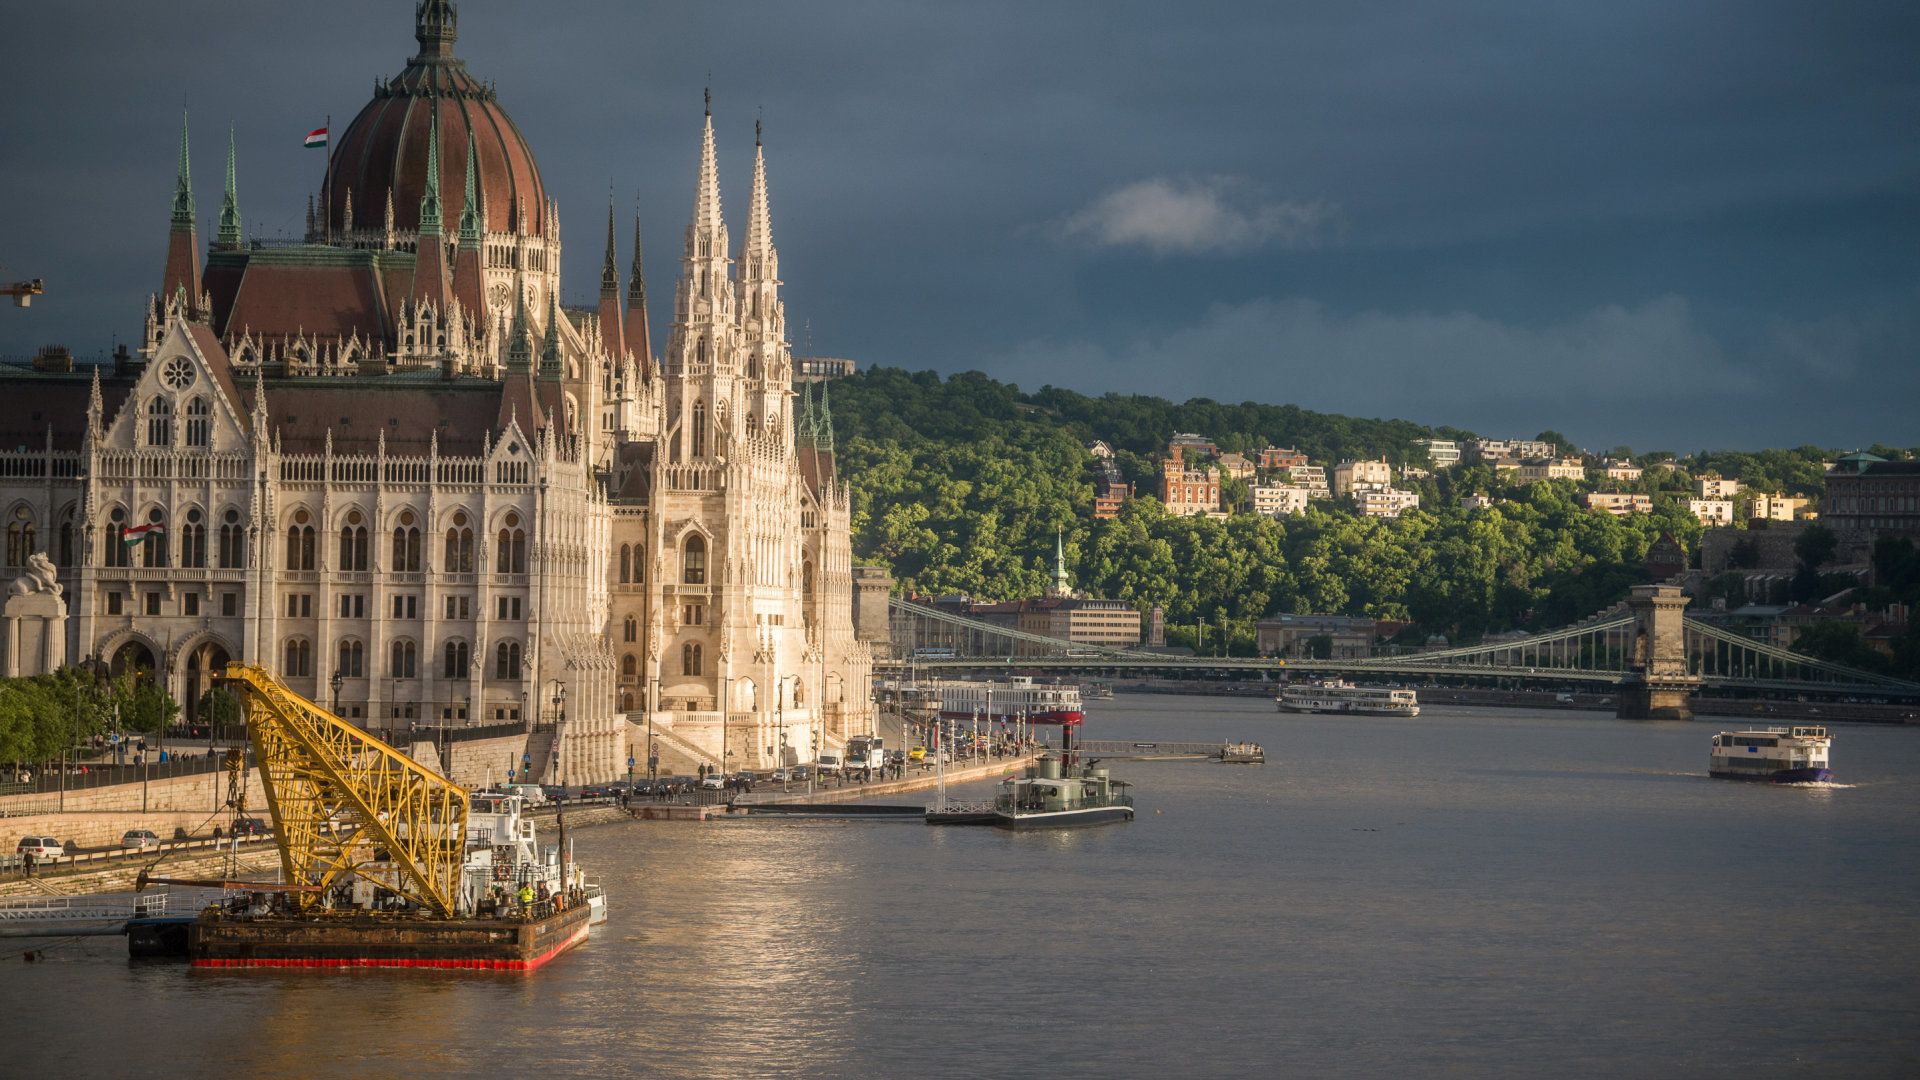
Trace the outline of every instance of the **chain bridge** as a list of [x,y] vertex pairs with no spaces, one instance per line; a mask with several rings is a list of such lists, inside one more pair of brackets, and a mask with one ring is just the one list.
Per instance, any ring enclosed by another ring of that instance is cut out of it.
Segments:
[[1509,683],[1557,685],[1602,684],[1618,689],[1620,716],[1632,718],[1685,718],[1692,693],[1704,689],[1725,693],[1920,700],[1920,684],[1803,656],[1685,615],[1688,599],[1673,585],[1636,586],[1627,601],[1576,624],[1526,636],[1451,648],[1347,659],[1190,656],[1076,643],[967,617],[906,599],[890,599],[890,628],[895,657],[878,665],[883,672],[1041,672],[1186,675],[1198,677],[1257,674],[1264,678],[1343,676],[1401,681],[1417,678],[1487,678]]

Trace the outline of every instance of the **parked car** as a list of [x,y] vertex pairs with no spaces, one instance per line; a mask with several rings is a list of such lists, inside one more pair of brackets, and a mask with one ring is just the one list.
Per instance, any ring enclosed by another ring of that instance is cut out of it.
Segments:
[[32,855],[36,861],[46,861],[64,856],[65,852],[63,845],[55,838],[50,836],[27,836],[20,839],[16,849],[17,853],[24,855]]
[[636,789],[636,783],[627,781],[615,781],[604,786],[606,791],[614,797],[631,794]]
[[928,751],[924,745],[916,745],[906,752],[908,760],[915,762],[920,762],[926,759]]
[[609,785],[590,785],[582,787],[579,791],[578,796],[583,799],[601,799],[613,797],[615,793]]
[[270,828],[264,820],[257,817],[243,817],[235,820],[233,834],[239,836],[263,836],[269,833]]
[[710,773],[700,778],[699,783],[700,788],[706,790],[724,790],[727,779],[718,773]]
[[563,785],[543,784],[539,787],[549,802],[557,802],[565,800],[569,797],[567,790]]
[[790,769],[790,779],[795,782],[806,782],[812,778],[811,770],[806,766],[798,766]]
[[696,777],[685,775],[677,775],[669,778],[665,781],[669,786],[666,793],[671,795],[687,792],[695,789],[699,785]]
[[791,779],[791,770],[783,767],[775,769],[768,777],[769,782],[786,783]]
[[143,829],[133,829],[125,832],[121,839],[121,847],[143,850],[154,848],[158,846],[160,839],[154,831]]

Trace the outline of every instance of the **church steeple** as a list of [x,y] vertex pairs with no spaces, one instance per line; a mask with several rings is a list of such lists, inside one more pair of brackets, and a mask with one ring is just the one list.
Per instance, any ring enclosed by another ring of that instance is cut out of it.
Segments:
[[440,195],[440,169],[438,113],[435,109],[430,125],[425,185],[421,200],[412,296],[416,303],[431,302],[437,315],[446,316],[447,275],[446,248],[442,235],[442,207]]
[[638,358],[643,373],[651,368],[650,329],[647,314],[647,301],[642,252],[641,223],[637,205],[634,220],[633,254],[628,285],[626,314],[623,337],[626,345]]
[[424,233],[431,231],[436,236],[440,234],[442,227],[442,215],[440,193],[440,171],[438,118],[439,110],[434,108],[431,115],[425,183],[419,214],[419,232]]
[[1073,590],[1064,559],[1064,533],[1062,528],[1057,527],[1056,542],[1056,564],[1053,584],[1049,592],[1054,597],[1067,598],[1073,596]]
[[602,348],[616,364],[626,355],[619,303],[619,281],[617,263],[615,210],[612,193],[610,191],[606,247],[603,265],[598,316]]
[[549,291],[545,330],[540,357],[539,375],[542,380],[560,380],[563,368],[560,346],[559,322],[563,317],[559,311],[553,294]]
[[756,120],[755,159],[744,242],[738,269],[738,309],[743,342],[748,351],[746,368],[768,382],[784,387],[790,379],[790,362],[785,339],[784,312],[779,296],[778,257],[772,236],[762,125]]
[[225,174],[225,187],[216,242],[219,248],[233,250],[240,248],[243,242],[241,217],[237,199],[234,128],[230,125]]
[[467,133],[468,151],[463,202],[459,220],[452,278],[453,297],[467,310],[469,319],[483,327],[494,324],[486,308],[481,260],[481,220],[476,188],[477,180],[477,165],[473,132],[469,129]]
[[182,125],[176,183],[171,210],[168,246],[161,298],[163,303],[183,297],[190,309],[197,307],[200,293],[199,255],[196,234],[196,210],[190,175],[188,122],[183,109]]
[[666,353],[669,372],[715,371],[738,362],[734,346],[737,335],[734,286],[731,280],[728,233],[722,214],[717,171],[717,157],[709,91],[702,135],[701,157],[692,217],[686,228],[681,277],[677,287],[673,339]]

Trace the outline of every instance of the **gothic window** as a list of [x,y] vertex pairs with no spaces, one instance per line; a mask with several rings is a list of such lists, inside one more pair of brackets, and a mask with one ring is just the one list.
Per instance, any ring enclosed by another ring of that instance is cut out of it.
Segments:
[[195,378],[194,368],[190,360],[183,356],[176,356],[167,362],[161,373],[163,383],[172,390],[183,390],[192,385]]
[[623,641],[628,642],[637,642],[637,620],[633,615],[629,615],[624,618],[623,631]]
[[622,677],[630,679],[637,677],[637,657],[630,652],[622,656],[621,667]]
[[797,708],[804,704],[804,689],[800,680],[796,679],[793,685],[793,704]]
[[619,561],[618,582],[622,584],[630,583],[632,579],[631,570],[632,545],[622,545],[620,549]]
[[696,402],[692,410],[691,457],[698,458],[704,456],[706,452],[706,409],[703,402]]
[[496,652],[496,679],[518,678],[521,671],[521,644],[509,641],[499,643]]
[[637,584],[646,582],[645,564],[645,551],[644,544],[635,544],[632,548],[632,582]]
[[449,679],[466,678],[470,654],[467,642],[454,640],[447,642],[444,649],[443,677]]
[[59,527],[57,556],[59,565],[70,567],[75,565],[75,525],[70,511]]
[[170,401],[164,398],[155,398],[149,404],[147,411],[147,445],[155,447],[165,447],[172,445],[172,406]]
[[683,665],[683,675],[690,676],[702,676],[702,647],[698,644],[690,643],[683,646],[682,655]]
[[237,509],[229,508],[223,514],[219,530],[218,553],[219,567],[229,569],[244,568],[246,563],[246,532]]
[[311,644],[304,639],[296,638],[287,640],[285,648],[285,669],[282,674],[287,677],[303,677],[311,675]]
[[364,676],[364,644],[357,640],[342,640],[338,646],[338,661],[337,669],[343,677],[358,678]]
[[460,573],[472,573],[474,568],[473,531],[469,525],[467,515],[463,511],[453,514],[452,523],[445,534],[445,572]]
[[394,678],[415,678],[417,671],[417,646],[413,641],[402,639],[393,642],[390,649],[391,655],[390,675]]
[[126,567],[130,565],[129,553],[125,541],[125,531],[127,527],[127,515],[125,509],[117,507],[110,512],[107,526],[104,553],[106,567]]
[[297,509],[286,534],[286,550],[285,569],[308,572],[316,568],[316,531],[311,522],[311,516],[306,509]]
[[185,522],[181,530],[180,545],[180,566],[188,568],[204,568],[206,564],[206,526],[203,514],[197,507],[187,511]]
[[369,533],[360,510],[352,510],[347,515],[339,536],[339,569],[347,571],[366,571],[369,565]]
[[31,511],[25,505],[15,507],[7,522],[6,545],[6,566],[17,567],[26,565],[28,557],[35,551],[35,525]]
[[683,583],[701,585],[707,582],[707,547],[705,538],[695,533],[686,540],[683,551]]
[[168,562],[168,549],[165,537],[165,524],[164,515],[158,507],[150,510],[147,516],[147,523],[149,527],[148,538],[141,543],[142,565],[146,568],[165,568]]
[[498,550],[496,565],[496,574],[526,573],[526,547],[524,530],[518,527],[520,520],[516,513],[508,512],[498,536]]
[[400,514],[392,536],[392,569],[401,572],[418,572],[421,568],[422,546],[422,535],[412,511],[408,509]]
[[187,446],[205,447],[210,444],[210,404],[205,396],[197,396],[188,403],[186,411],[185,433]]

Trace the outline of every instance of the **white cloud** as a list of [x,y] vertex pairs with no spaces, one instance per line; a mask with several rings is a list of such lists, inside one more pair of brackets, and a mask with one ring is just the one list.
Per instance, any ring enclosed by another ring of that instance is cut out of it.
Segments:
[[1055,222],[1052,231],[1063,240],[1089,242],[1098,247],[1143,246],[1159,255],[1241,252],[1272,244],[1288,247],[1310,247],[1322,242],[1339,224],[1338,208],[1320,201],[1262,202],[1252,184],[1240,178],[1214,176],[1203,178],[1153,178],[1135,182],[1106,193],[1091,204]]

